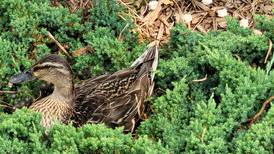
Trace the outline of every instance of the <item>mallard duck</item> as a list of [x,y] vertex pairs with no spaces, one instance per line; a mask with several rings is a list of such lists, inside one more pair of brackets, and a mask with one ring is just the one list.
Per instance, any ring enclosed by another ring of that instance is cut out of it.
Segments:
[[36,63],[27,71],[16,75],[11,78],[10,83],[15,84],[21,83],[27,81],[31,78],[35,78],[39,80],[43,80],[53,84],[54,86],[54,90],[52,94],[33,102],[30,108],[41,113],[42,117],[41,123],[44,127],[49,128],[55,120],[65,123],[72,121],[76,126],[80,126],[86,123],[105,123],[108,127],[124,126],[124,130],[127,132],[133,132],[137,120],[143,119],[146,98],[152,95],[154,84],[154,77],[158,62],[158,43],[154,42],[148,48],[140,57],[135,60],[129,68],[113,73],[103,75],[85,80],[74,86],[72,76],[72,72],[70,67],[66,60],[57,55],[52,54],[43,58]]
[[66,60],[57,55],[52,54],[46,56],[33,65],[32,65],[30,69],[22,73],[13,76],[10,80],[9,84],[14,84],[19,83],[30,80],[31,78],[35,78],[39,80],[43,80],[53,84],[54,86],[54,91],[48,96],[37,100],[32,103],[29,108],[42,114],[41,124],[46,128],[50,128],[55,121],[66,123],[70,120],[74,112],[75,102],[75,94],[71,68]]

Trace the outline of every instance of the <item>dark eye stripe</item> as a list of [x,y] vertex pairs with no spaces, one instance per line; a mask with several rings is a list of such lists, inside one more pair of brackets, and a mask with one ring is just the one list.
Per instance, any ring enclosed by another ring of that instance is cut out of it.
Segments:
[[35,71],[43,69],[56,68],[63,69],[63,67],[62,66],[50,65],[45,65],[43,66],[40,65],[33,67],[33,71]]

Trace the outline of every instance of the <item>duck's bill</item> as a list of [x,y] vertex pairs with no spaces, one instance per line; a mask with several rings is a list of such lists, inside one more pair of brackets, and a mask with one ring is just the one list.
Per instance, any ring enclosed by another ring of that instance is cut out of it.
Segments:
[[15,84],[18,84],[32,80],[33,77],[32,76],[30,72],[28,71],[24,72],[23,72],[15,75],[11,77],[11,79],[9,81],[9,87],[11,87]]

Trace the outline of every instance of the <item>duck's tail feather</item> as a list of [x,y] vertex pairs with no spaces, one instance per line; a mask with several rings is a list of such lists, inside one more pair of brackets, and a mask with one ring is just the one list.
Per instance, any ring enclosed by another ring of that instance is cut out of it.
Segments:
[[140,56],[132,63],[131,67],[136,67],[142,65],[142,67],[145,67],[148,68],[144,70],[151,72],[150,73],[150,78],[152,82],[154,80],[155,72],[157,68],[158,64],[158,58],[159,50],[158,52],[159,41],[153,41],[155,42],[151,42],[147,47],[146,51]]

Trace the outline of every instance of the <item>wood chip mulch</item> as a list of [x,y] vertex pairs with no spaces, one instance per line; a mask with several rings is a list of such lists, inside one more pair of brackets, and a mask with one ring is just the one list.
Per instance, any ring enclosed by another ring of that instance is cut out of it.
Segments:
[[128,14],[130,14],[135,20],[136,26],[138,27],[134,30],[140,33],[140,40],[144,40],[147,39],[152,40],[159,39],[163,42],[167,42],[170,34],[170,29],[177,23],[181,23],[186,25],[190,29],[194,31],[207,32],[210,30],[226,29],[226,21],[225,17],[230,16],[235,18],[239,20],[241,26],[248,28],[254,28],[254,23],[253,18],[255,14],[262,14],[272,18],[273,16],[274,3],[270,0],[211,0],[190,0],[186,1],[180,0],[161,0],[154,2],[155,6],[151,5],[153,2],[149,1],[144,3],[143,0],[138,0],[132,3],[131,0],[117,0],[120,4],[125,6],[128,10]]
[[[132,31],[139,32],[139,40],[142,41],[147,40],[152,41],[156,39],[164,43],[168,41],[170,33],[170,29],[177,23],[185,24],[188,28],[194,31],[206,32],[219,29],[224,30],[226,29],[226,16],[230,16],[239,20],[241,26],[248,28],[254,28],[254,14],[263,14],[270,18],[273,18],[274,3],[270,0],[157,0],[116,0],[119,4],[124,6],[127,10],[127,14],[133,18],[137,28]],[[69,0],[65,2],[58,0],[52,0],[52,4],[56,6],[61,4],[62,5],[69,8],[71,12],[75,12],[78,9],[83,9],[84,18],[88,18],[88,11],[92,6],[92,0]]]

